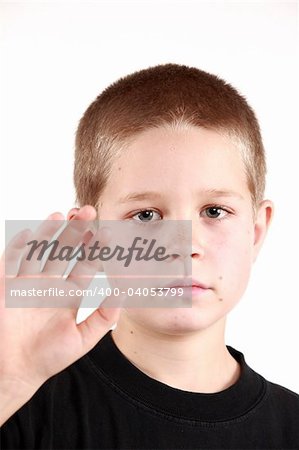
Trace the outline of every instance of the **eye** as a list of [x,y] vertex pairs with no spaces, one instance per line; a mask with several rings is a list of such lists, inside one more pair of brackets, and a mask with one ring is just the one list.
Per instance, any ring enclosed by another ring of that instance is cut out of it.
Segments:
[[221,220],[225,218],[229,213],[229,211],[228,211],[222,207],[218,206],[214,205],[216,206],[211,206],[207,208],[206,207],[203,211],[208,218],[212,219],[216,219]]
[[[160,217],[161,220],[161,215],[157,212],[153,210],[149,210],[149,209],[147,210],[142,210],[133,215],[132,218],[138,222],[146,223],[147,222],[153,222],[154,213]],[[137,220],[136,218],[137,216]]]

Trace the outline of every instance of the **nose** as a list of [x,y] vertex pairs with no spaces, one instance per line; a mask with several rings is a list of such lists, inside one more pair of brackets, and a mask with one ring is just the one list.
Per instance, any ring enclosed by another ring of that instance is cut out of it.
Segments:
[[192,235],[191,252],[191,256],[193,260],[202,260],[205,254],[204,247],[205,249],[204,240],[204,233],[202,229],[202,228],[198,222],[196,223],[192,222]]
[[191,255],[192,260],[200,260],[204,258],[205,254],[205,249],[203,236],[203,232],[200,228],[199,224],[189,221],[191,222],[187,228],[182,233],[182,228],[177,238],[172,250],[172,254],[174,258],[186,258],[188,259]]
[[201,249],[192,249],[192,251],[191,255],[192,259],[199,260],[203,258],[203,250]]

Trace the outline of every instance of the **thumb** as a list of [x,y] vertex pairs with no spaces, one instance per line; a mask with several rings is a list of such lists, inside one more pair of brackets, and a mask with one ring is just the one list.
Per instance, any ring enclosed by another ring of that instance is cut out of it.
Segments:
[[[100,306],[88,317],[84,321],[77,325],[79,331],[81,335],[83,352],[85,354],[94,347],[97,343],[111,328],[118,320],[121,311],[121,307],[105,307]],[[115,300],[117,303],[115,304],[120,304],[123,298],[111,295],[103,301],[107,299]]]

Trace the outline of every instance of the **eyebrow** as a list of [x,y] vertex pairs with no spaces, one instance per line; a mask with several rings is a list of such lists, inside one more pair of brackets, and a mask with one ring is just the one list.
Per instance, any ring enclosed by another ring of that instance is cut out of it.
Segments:
[[[128,203],[145,200],[157,200],[163,197],[161,193],[153,191],[145,191],[143,192],[133,192],[126,195],[119,200],[118,203]],[[244,200],[244,198],[240,193],[233,191],[228,190],[210,189],[207,189],[197,192],[198,195],[209,195],[213,197],[234,197],[239,199]]]
[[235,197],[244,200],[244,198],[239,192],[228,190],[222,189],[224,190],[214,189],[207,189],[200,192],[198,193],[201,194],[208,194],[215,197]]

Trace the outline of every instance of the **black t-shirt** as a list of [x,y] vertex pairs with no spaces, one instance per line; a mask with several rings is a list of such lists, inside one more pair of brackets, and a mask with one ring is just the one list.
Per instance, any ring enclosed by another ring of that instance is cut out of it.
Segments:
[[184,391],[169,386],[151,378],[135,367],[117,348],[109,331],[97,345],[85,356],[46,382],[25,405],[4,424],[1,431],[2,449],[165,449],[169,450],[182,449],[295,449],[299,450],[299,396],[290,390],[268,381],[254,371],[246,364],[243,354],[229,346],[228,350],[241,366],[241,376],[235,384],[221,392],[205,394]]

